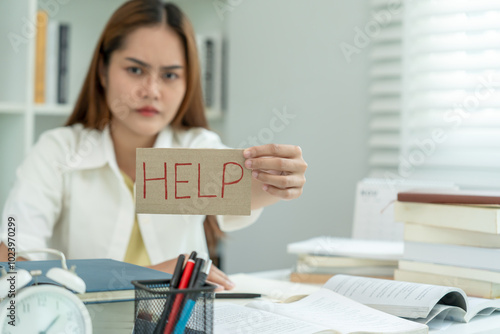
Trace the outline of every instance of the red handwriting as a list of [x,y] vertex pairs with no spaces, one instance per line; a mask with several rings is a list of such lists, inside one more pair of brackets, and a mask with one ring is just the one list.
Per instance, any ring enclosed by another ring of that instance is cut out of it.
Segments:
[[[225,187],[231,185],[236,184],[241,181],[244,175],[244,170],[242,166],[238,163],[234,162],[228,162],[223,164],[222,178],[221,189],[221,198],[224,198],[225,194]],[[143,162],[143,198],[146,198],[147,188],[146,181],[155,181],[164,180],[165,192],[165,200],[169,199],[168,198],[167,185],[167,162],[164,163],[164,177],[156,178],[146,178],[146,164],[147,163]],[[180,196],[178,193],[178,184],[181,183],[187,184],[191,182],[188,180],[178,180],[180,166],[192,166],[192,163],[174,163],[174,183],[175,199],[188,199],[192,196]],[[241,174],[237,180],[228,181],[226,175],[227,166],[232,165],[238,166],[241,170]],[[218,195],[212,194],[201,195],[201,165],[202,164],[198,163],[197,188],[198,194],[198,198],[214,198]]]
[[176,199],[191,198],[191,196],[178,196],[177,193],[177,184],[180,183],[187,183],[190,181],[184,180],[178,181],[177,176],[178,178],[178,171],[177,167],[180,166],[188,166],[193,164],[191,163],[176,163],[175,166],[175,197]]
[[202,164],[198,163],[198,198],[202,198],[202,197],[206,198],[217,197],[216,195],[201,195],[201,189],[200,191],[201,183],[201,165]]
[[[221,198],[224,198],[224,194],[225,186],[238,183],[243,177],[243,168],[240,164],[233,162],[226,162],[228,163],[224,163],[223,168],[222,185]],[[228,165],[231,164],[239,166],[241,169],[241,175],[239,179],[235,181],[227,183],[225,183],[225,176],[226,166]]]
[[169,199],[168,198],[167,185],[167,165],[168,164],[164,163],[164,177],[162,178],[154,178],[146,179],[146,171],[145,162],[143,162],[143,175],[144,179],[143,192],[143,198],[146,198],[146,181],[163,180],[165,181],[165,200]]

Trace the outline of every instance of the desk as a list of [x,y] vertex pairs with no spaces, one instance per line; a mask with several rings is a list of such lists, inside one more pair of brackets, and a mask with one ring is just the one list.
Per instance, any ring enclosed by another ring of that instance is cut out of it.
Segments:
[[[483,317],[479,316],[474,318],[468,323],[451,323],[447,328],[441,329],[432,329],[428,332],[431,334],[500,334],[500,312],[497,312],[492,315]],[[249,275],[261,278],[276,280],[278,282],[288,281],[288,275],[290,271],[289,269],[266,271],[248,274]],[[320,287],[322,285],[304,285],[306,286],[301,292],[305,293],[316,287]],[[249,302],[251,300],[234,300],[234,302],[244,304]],[[302,284],[296,283],[298,287]],[[293,291],[289,294],[294,295]]]

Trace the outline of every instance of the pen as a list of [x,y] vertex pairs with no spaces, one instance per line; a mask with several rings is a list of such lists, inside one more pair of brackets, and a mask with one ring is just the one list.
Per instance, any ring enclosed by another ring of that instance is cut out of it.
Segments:
[[261,294],[251,293],[216,293],[215,296],[215,298],[220,299],[238,299],[257,298],[262,297],[262,295]]
[[[196,303],[196,296],[191,296],[186,302],[178,321],[176,326],[174,330],[174,334],[180,334],[184,333],[187,323],[191,315],[193,309]],[[205,267],[201,270],[195,283],[193,288],[198,288],[204,285],[207,277],[210,270],[212,261],[208,260],[205,265]]]
[[[188,288],[193,288],[197,279],[197,278],[205,263],[205,260],[202,258],[196,258],[191,277],[188,284]],[[186,293],[184,297],[185,297],[183,302],[180,307],[180,310],[183,310],[185,306],[186,301],[194,296],[196,296],[196,294],[192,292],[188,293]]]
[[205,266],[203,271],[200,272],[197,279],[195,283],[195,287],[199,287],[203,286],[207,278],[211,268],[212,262],[213,261],[209,259],[206,263],[206,266]]
[[182,274],[182,270],[184,263],[185,257],[182,253],[181,255],[179,255],[174,272],[172,277],[170,286],[175,289],[178,285]]
[[[175,320],[178,314],[181,305],[183,300],[183,294],[179,291],[175,297],[175,298],[164,332],[164,334],[168,334],[171,333],[174,327]],[[195,264],[194,260],[197,254],[194,250],[190,256],[186,264],[181,278],[177,289],[187,289],[192,273]]]
[[[161,334],[165,326],[168,316],[168,312],[171,306],[172,302],[172,296],[168,296],[165,301],[164,307],[160,318],[155,327],[153,334]],[[186,255],[180,254],[177,261],[172,277],[170,281],[170,289],[175,289],[178,284],[180,279],[185,258]]]
[[193,288],[200,272],[202,269],[205,263],[205,260],[202,258],[196,258],[195,263],[193,270],[188,286],[188,288]]

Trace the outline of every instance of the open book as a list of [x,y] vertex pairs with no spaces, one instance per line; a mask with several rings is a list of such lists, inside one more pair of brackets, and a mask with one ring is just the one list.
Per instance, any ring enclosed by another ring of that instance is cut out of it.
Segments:
[[434,319],[446,319],[459,322],[469,322],[475,315],[489,315],[496,310],[500,310],[500,299],[488,299],[467,297],[464,291],[458,288],[398,281],[343,275],[335,275],[323,287],[363,304],[390,314],[414,320],[421,323],[427,323]]
[[274,303],[270,301],[258,301],[249,303],[245,306],[226,303],[215,303],[214,329],[215,334],[251,333],[260,334],[278,334],[282,333],[291,334],[324,333],[347,334],[351,333],[408,334],[423,334],[428,333],[428,326],[399,318],[361,304],[327,289],[322,288],[298,301],[287,303]]

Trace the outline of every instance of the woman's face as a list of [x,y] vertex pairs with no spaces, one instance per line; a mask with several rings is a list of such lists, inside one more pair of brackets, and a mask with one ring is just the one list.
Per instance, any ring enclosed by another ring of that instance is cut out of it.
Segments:
[[133,134],[148,137],[155,136],[172,121],[176,114],[184,97],[186,89],[186,71],[184,47],[179,36],[170,28],[163,25],[138,28],[126,37],[123,47],[113,52],[111,56],[108,68],[102,71],[101,79],[106,91],[106,99],[112,114],[112,127],[116,132]]

